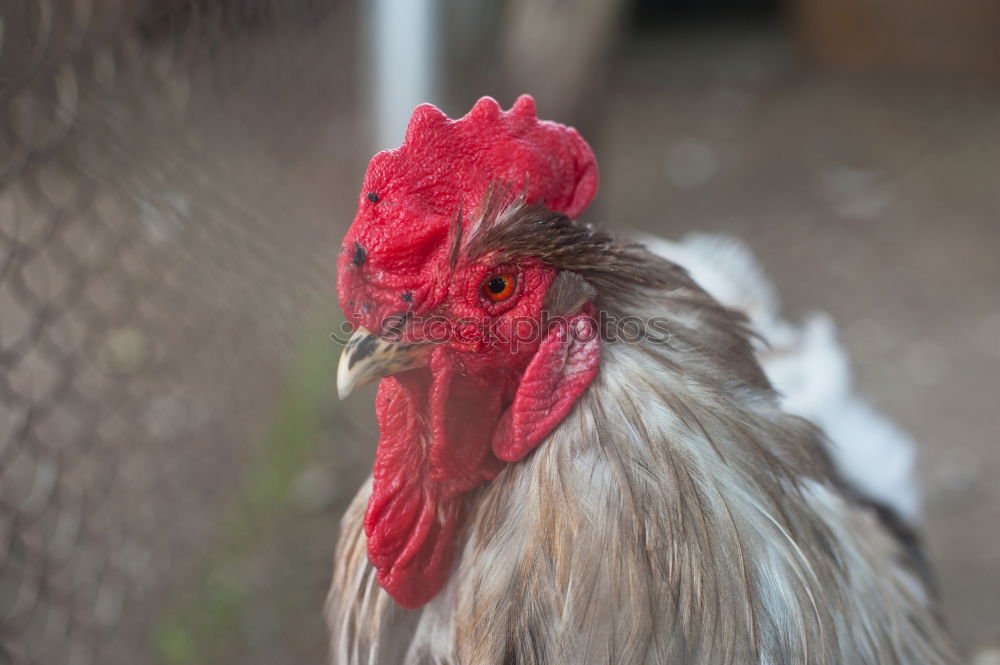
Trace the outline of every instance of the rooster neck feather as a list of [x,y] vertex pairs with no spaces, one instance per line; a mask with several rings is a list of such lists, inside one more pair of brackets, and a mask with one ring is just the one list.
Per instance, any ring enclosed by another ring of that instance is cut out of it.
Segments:
[[371,485],[364,487],[344,520],[333,588],[328,603],[335,662],[345,665],[405,663],[486,664],[608,663],[637,664],[799,663],[830,665],[845,663],[945,664],[955,662],[918,577],[907,566],[903,552],[871,511],[849,501],[838,488],[814,427],[781,411],[753,355],[744,319],[708,298],[679,267],[540,209],[521,207],[503,212],[459,242],[467,249],[504,247],[513,254],[529,251],[523,226],[537,225],[535,256],[586,281],[599,308],[640,318],[670,316],[669,339],[604,344],[599,375],[568,417],[529,458],[506,468],[494,481],[469,497],[469,526],[447,587],[420,610],[400,610],[377,585],[366,559],[361,516]]

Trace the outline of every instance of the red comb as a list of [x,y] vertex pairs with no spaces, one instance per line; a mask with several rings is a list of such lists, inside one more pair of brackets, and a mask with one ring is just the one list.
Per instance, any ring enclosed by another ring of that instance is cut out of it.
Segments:
[[[599,177],[593,151],[574,129],[537,118],[533,99],[525,94],[505,113],[493,98],[482,97],[464,117],[453,121],[433,105],[423,104],[413,111],[402,147],[376,154],[369,163],[358,204],[358,212],[344,242],[339,283],[344,311],[355,311],[352,302],[361,299],[361,291],[376,304],[385,299],[390,312],[399,306],[399,293],[379,293],[379,287],[397,291],[408,289],[438,254],[444,252],[449,229],[460,209],[468,219],[475,213],[491,183],[509,187],[510,192],[576,219],[596,195]],[[352,255],[364,251],[364,277],[352,266]],[[367,324],[375,324],[376,310]]]
[[529,202],[539,202],[574,219],[584,211],[596,193],[598,180],[596,161],[590,148],[574,129],[537,119],[534,99],[525,94],[505,113],[493,98],[482,97],[462,119],[451,120],[432,104],[419,105],[412,114],[401,148],[376,154],[369,164],[362,194],[362,211],[370,206],[369,191],[381,199],[407,198],[410,204],[430,212],[452,215],[460,202],[466,210],[474,210],[490,184],[496,182],[510,186],[512,193],[524,193]]
[[[402,225],[408,232],[433,222],[434,218],[452,219],[460,206],[468,213],[475,211],[491,182],[509,186],[512,193],[525,195],[528,202],[536,202],[575,218],[584,211],[596,193],[598,184],[597,165],[591,149],[574,129],[537,118],[533,99],[525,94],[505,113],[493,98],[482,97],[462,119],[452,120],[431,104],[422,104],[413,111],[402,147],[376,154],[371,160],[364,181],[354,226],[389,223],[398,231]],[[420,235],[426,235],[430,229],[422,228]]]

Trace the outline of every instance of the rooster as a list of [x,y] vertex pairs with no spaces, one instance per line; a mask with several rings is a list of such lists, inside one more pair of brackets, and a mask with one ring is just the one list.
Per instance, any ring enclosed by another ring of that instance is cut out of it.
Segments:
[[[373,473],[344,515],[327,610],[334,664],[500,665],[948,664],[957,662],[940,618],[911,520],[915,497],[897,504],[877,499],[880,482],[850,471],[817,427],[795,413],[773,387],[793,359],[817,336],[778,322],[772,302],[713,264],[704,242],[660,243],[660,255],[577,221],[596,193],[599,173],[591,149],[574,129],[537,119],[533,99],[523,95],[508,112],[486,97],[457,121],[428,104],[414,110],[401,148],[377,154],[367,168],[355,220],[345,236],[338,265],[338,298],[355,330],[342,355],[337,378],[341,399],[361,384],[380,379],[375,405],[380,433]],[[722,303],[691,278],[700,273]],[[760,341],[775,330],[780,346],[768,347]],[[909,450],[904,439],[899,449],[906,476]]]

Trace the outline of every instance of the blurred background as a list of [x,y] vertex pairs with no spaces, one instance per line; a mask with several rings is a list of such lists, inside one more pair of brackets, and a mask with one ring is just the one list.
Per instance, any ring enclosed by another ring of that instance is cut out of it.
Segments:
[[335,400],[335,259],[371,152],[398,144],[413,105],[430,100],[457,118],[485,93],[509,106],[521,91],[536,96],[540,116],[578,125],[595,149],[602,169],[602,190],[586,218],[608,227],[679,236],[691,231],[725,231],[748,242],[776,282],[792,319],[817,309],[831,312],[850,353],[860,391],[919,440],[927,516],[925,533],[951,625],[965,655],[977,665],[1000,664],[1000,199],[1000,4],[989,0],[327,0],[0,0],[0,663],[134,665],[323,663],[327,653],[322,611],[340,513],[370,468],[376,436],[370,388],[343,405]]

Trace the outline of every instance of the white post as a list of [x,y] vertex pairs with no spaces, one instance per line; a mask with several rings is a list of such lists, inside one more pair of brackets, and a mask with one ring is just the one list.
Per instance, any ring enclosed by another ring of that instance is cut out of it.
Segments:
[[437,102],[438,69],[439,65],[438,0],[369,0],[368,30],[372,80],[371,89],[374,118],[374,137],[376,150],[394,148],[400,145],[404,137],[406,125],[413,108],[422,102]]

